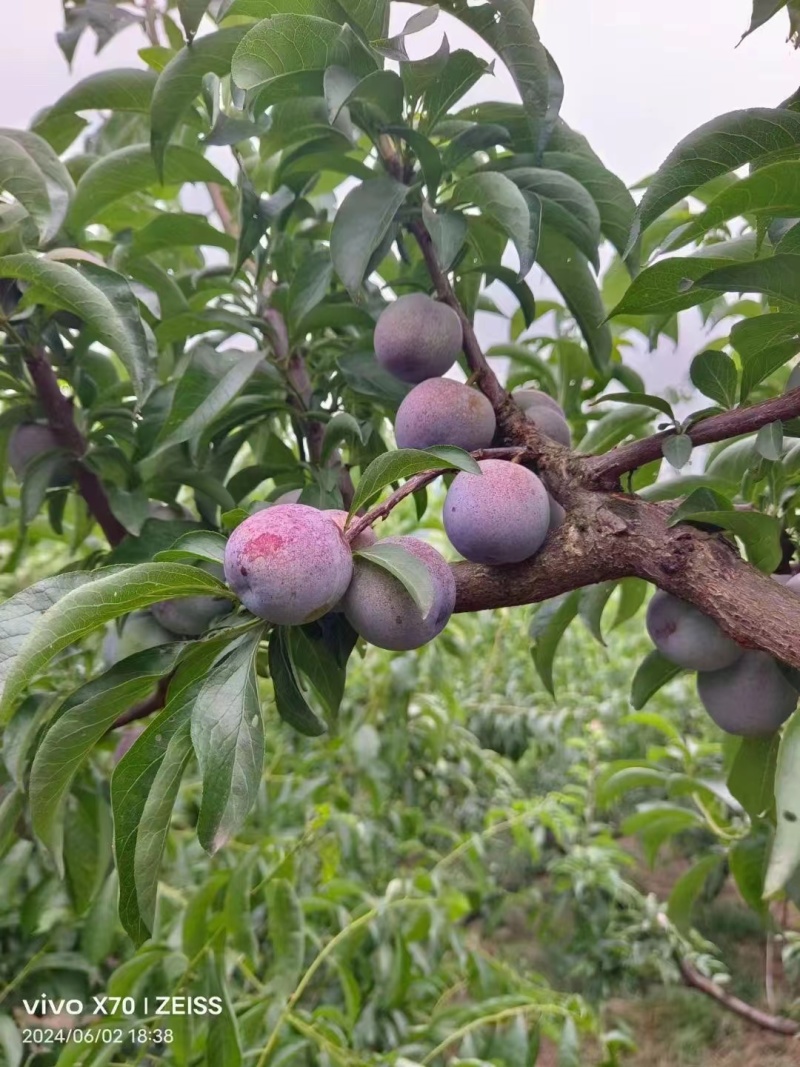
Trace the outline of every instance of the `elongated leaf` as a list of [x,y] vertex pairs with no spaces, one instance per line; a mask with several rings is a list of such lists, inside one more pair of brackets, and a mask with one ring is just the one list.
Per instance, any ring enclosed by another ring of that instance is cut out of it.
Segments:
[[20,279],[35,286],[37,297],[52,307],[69,311],[85,322],[100,341],[114,351],[130,374],[137,396],[143,401],[149,393],[154,379],[151,351],[135,298],[126,279],[116,272],[92,263],[82,262],[75,265],[36,257],[31,252],[0,258],[0,277]]
[[[210,72],[221,77],[229,74],[234,53],[249,27],[235,26],[206,35],[184,48],[171,60],[160,74],[152,96],[151,111],[151,144],[157,175],[168,178],[168,169],[165,175],[165,154],[170,138],[192,103],[201,92],[203,77]],[[194,31],[189,29],[184,18],[184,24],[190,37]]]
[[227,407],[263,362],[263,355],[259,352],[218,351],[202,347],[197,349],[189,367],[179,378],[170,413],[162,428],[158,441],[150,454],[150,458],[180,442],[191,440],[202,432],[214,418]]
[[699,277],[693,291],[703,294],[701,299],[706,299],[710,292],[762,292],[778,304],[792,309],[800,307],[800,256],[791,254],[781,254],[757,261],[738,263],[712,270]]
[[190,532],[179,538],[171,549],[157,553],[153,560],[159,562],[176,562],[187,558],[200,559],[219,564],[224,563],[226,540],[224,536],[213,531],[202,530]]
[[638,668],[633,678],[630,699],[631,704],[637,711],[643,708],[649,700],[656,692],[680,673],[682,669],[665,658],[656,650],[647,655]]
[[775,734],[769,737],[743,738],[728,775],[727,784],[733,796],[738,800],[753,822],[770,817],[775,807],[774,786],[780,735]]
[[797,772],[800,761],[800,716],[795,712],[785,728],[779,745],[775,778],[775,799],[777,824],[764,886],[764,896],[769,899],[782,889],[797,870],[800,863],[800,777]]
[[273,948],[275,985],[278,996],[288,996],[294,989],[303,971],[305,941],[304,920],[301,906],[291,883],[285,879],[279,878],[270,881],[267,892],[267,909],[269,937]]
[[462,248],[467,237],[468,231],[468,221],[461,215],[454,212],[434,211],[426,201],[423,205],[422,212],[424,224],[431,238],[439,265],[445,271],[449,270]]
[[55,102],[49,110],[48,118],[84,111],[107,110],[118,112],[147,113],[150,109],[151,100],[158,76],[154,71],[137,68],[124,68],[99,71],[83,79],[73,86]]
[[301,323],[305,316],[323,301],[329,290],[333,272],[333,267],[328,250],[321,249],[305,259],[292,278],[287,296],[287,316],[290,324],[294,329]]
[[236,246],[235,239],[210,224],[205,217],[201,215],[169,212],[160,215],[135,232],[128,254],[133,257],[145,256],[167,249],[202,246],[218,247],[232,253]]
[[188,39],[192,40],[198,29],[204,15],[209,6],[210,0],[178,0],[178,10],[184,30]]
[[616,583],[610,581],[586,588],[579,591],[579,602],[578,611],[581,618],[594,638],[601,644],[605,644],[602,632],[602,617],[607,604],[616,587]]
[[270,675],[272,679],[277,710],[281,718],[290,726],[306,736],[319,736],[326,732],[326,725],[315,713],[309,705],[300,687],[293,663],[290,637],[285,627],[275,627],[270,637],[268,655]]
[[424,94],[425,117],[421,127],[427,131],[434,128],[439,120],[486,74],[491,73],[492,67],[471,52],[463,49],[458,49],[449,55],[443,67]]
[[713,400],[722,407],[727,409],[735,406],[737,400],[738,384],[738,374],[734,363],[730,356],[715,350],[706,350],[693,359],[690,369],[690,375],[692,382],[699,391]]
[[122,713],[151,694],[159,678],[170,670],[178,654],[179,648],[168,646],[164,649],[148,649],[122,661],[98,681],[89,683],[74,695],[66,711],[58,717],[46,734],[36,753],[31,771],[30,790],[31,817],[35,832],[50,851],[63,876],[62,841],[63,829],[61,819],[63,801],[76,774],[95,746]]
[[452,204],[471,204],[478,207],[483,218],[501,230],[514,245],[519,257],[519,277],[524,278],[533,265],[539,240],[539,230],[528,203],[515,183],[500,172],[483,172],[468,176],[457,183],[453,189]]
[[663,412],[669,419],[674,420],[675,416],[671,405],[665,399],[650,394],[640,393],[621,392],[619,393],[605,393],[599,398],[598,403],[613,402],[646,407]]
[[800,115],[785,109],[754,108],[727,113],[704,124],[680,142],[663,163],[651,181],[639,206],[631,233],[630,243],[661,214],[702,185],[717,177],[770,154],[791,148],[800,143]]
[[679,878],[671,890],[667,905],[667,913],[671,921],[681,930],[688,931],[691,925],[692,910],[697,899],[710,876],[719,866],[722,861],[722,856],[713,854],[701,858]]
[[191,736],[202,774],[203,792],[198,824],[198,840],[210,855],[217,851],[240,829],[255,801],[262,773],[264,753],[264,733],[259,700],[255,663],[261,634],[260,630],[244,638],[232,652],[216,664],[213,672],[203,682],[198,690],[192,715]]
[[598,270],[598,248],[601,238],[600,214],[593,198],[586,188],[576,179],[564,173],[543,168],[521,167],[504,170],[504,175],[510,179],[525,193],[538,195],[542,204],[542,220],[544,224],[560,233],[571,241]]
[[0,713],[0,720],[5,722],[30,681],[60,651],[111,620],[164,599],[193,595],[232,596],[226,586],[215,577],[198,568],[176,563],[144,563],[115,571],[68,592],[40,617],[20,649],[8,672]]
[[115,769],[111,784],[116,864],[120,880],[119,914],[124,928],[138,946],[149,937],[153,928],[158,870],[179,780],[179,771],[191,753],[189,722],[196,695],[215,659],[223,650],[229,638],[221,637],[190,647],[169,687],[165,707],[136,741]]
[[364,560],[387,571],[401,583],[422,613],[423,618],[427,618],[434,605],[435,591],[429,570],[421,561],[399,546],[379,543],[358,551],[355,558]]
[[[110,153],[91,165],[81,177],[67,219],[67,226],[73,231],[78,231],[96,218],[105,208],[128,195],[158,186],[161,180],[148,145],[133,144]],[[164,152],[163,181],[168,184],[181,184],[189,182],[212,182],[226,186],[230,184],[225,176],[198,152],[179,145],[172,145]]]
[[[719,273],[720,262],[716,259],[688,256],[662,260],[643,270],[634,280],[609,316],[651,314],[667,315],[694,306],[714,296],[716,289],[705,285],[706,277]],[[758,266],[758,264],[740,264],[746,268]],[[722,269],[737,269],[733,266]]]
[[605,322],[606,312],[599,289],[586,260],[582,253],[567,239],[547,226],[542,226],[537,255],[537,261],[558,289],[575,319],[586,342],[593,363],[598,370],[605,373],[611,358],[612,341],[609,327]]
[[537,672],[548,691],[554,696],[553,665],[558,646],[566,630],[577,614],[579,605],[579,591],[573,591],[545,603],[536,612],[530,625],[530,635],[533,641],[532,656]]
[[741,356],[743,367],[740,400],[746,400],[752,389],[796,354],[800,349],[800,315],[791,313],[774,313],[756,316],[736,323],[731,329],[730,342]]
[[349,192],[337,211],[331,232],[330,249],[334,269],[353,297],[357,298],[374,252],[380,247],[390,228],[397,212],[410,192],[408,187],[387,177],[379,177],[365,182]]
[[742,36],[741,40],[743,40],[752,33],[763,25],[782,9],[786,7],[788,0],[753,0],[751,20],[748,28]]
[[388,485],[421,472],[432,470],[460,469],[479,474],[480,469],[468,453],[460,453],[459,449],[449,458],[445,458],[432,450],[399,449],[379,455],[363,473],[357,487],[350,510],[351,517]]
[[781,521],[775,517],[758,512],[707,510],[702,511],[683,513],[676,519],[674,515],[669,519],[671,524],[677,521],[689,521],[718,526],[733,533],[744,545],[749,562],[766,573],[772,573],[780,563],[783,553],[780,540],[781,532]]

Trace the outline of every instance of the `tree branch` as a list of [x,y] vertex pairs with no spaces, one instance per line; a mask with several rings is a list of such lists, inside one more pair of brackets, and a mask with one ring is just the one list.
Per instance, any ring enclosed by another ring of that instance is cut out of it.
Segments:
[[702,992],[726,1009],[762,1029],[786,1036],[800,1036],[800,1022],[763,1011],[729,993],[711,979],[706,977],[691,964],[676,954],[676,961],[686,985]]
[[[701,421],[687,431],[694,445],[708,444],[755,432],[764,426],[779,420],[788,420],[800,416],[800,387],[790,392],[747,408],[737,408]],[[603,455],[587,457],[584,461],[584,473],[588,483],[600,488],[612,489],[617,487],[621,475],[634,470],[661,457],[664,440],[674,435],[674,431],[667,431],[613,449]]]
[[224,231],[231,236],[238,236],[238,227],[226,202],[221,187],[217,184],[213,182],[208,182],[206,186],[211,199],[214,210],[219,218]]
[[80,492],[111,546],[119,544],[127,535],[126,529],[114,516],[104,489],[98,477],[80,461],[88,449],[86,440],[75,422],[72,404],[62,392],[52,365],[42,349],[36,348],[25,353],[25,362],[50,426],[60,444],[75,456],[75,474]]

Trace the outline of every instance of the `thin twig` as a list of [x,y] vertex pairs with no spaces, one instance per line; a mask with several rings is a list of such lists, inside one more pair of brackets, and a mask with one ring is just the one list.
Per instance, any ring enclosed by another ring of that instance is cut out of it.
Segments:
[[238,236],[238,227],[226,202],[221,188],[218,183],[208,182],[206,186],[212,202],[213,207],[220,220],[224,231],[231,236]]
[[763,1011],[727,992],[717,983],[705,976],[686,960],[676,955],[676,960],[683,979],[687,986],[697,989],[726,1009],[762,1029],[786,1036],[800,1036],[800,1022]]
[[[371,510],[351,523],[346,530],[346,537],[352,543],[359,534],[379,520],[384,520],[399,503],[443,474],[452,473],[453,467],[425,471],[410,478],[384,501]],[[470,454],[477,461],[488,459],[512,459],[521,460],[526,458],[527,451],[522,445],[503,448],[492,448],[477,450]]]
[[143,0],[144,26],[146,34],[152,46],[159,47],[161,43],[158,28],[157,18],[158,14],[154,0]]

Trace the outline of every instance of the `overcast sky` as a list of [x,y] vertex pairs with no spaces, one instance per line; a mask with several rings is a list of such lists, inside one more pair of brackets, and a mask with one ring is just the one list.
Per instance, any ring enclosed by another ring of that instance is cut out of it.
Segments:
[[[800,54],[785,43],[787,18],[783,12],[736,48],[737,41],[750,20],[751,0],[607,0],[536,0],[536,21],[542,38],[561,68],[567,86],[562,117],[587,136],[606,164],[632,184],[653,171],[679,139],[708,119],[737,107],[775,106],[800,86]],[[61,0],[5,0],[13,26],[0,43],[0,125],[25,128],[34,112],[51,103],[76,80],[101,67],[138,65],[136,50],[144,43],[136,28],[125,32],[97,57],[88,35],[82,40],[71,75],[53,39],[62,21]],[[676,378],[676,367],[685,378],[689,360],[705,341],[691,326],[684,334],[678,354],[662,347],[655,357],[644,355],[635,361],[654,391]],[[432,27],[408,40],[412,56],[431,54],[446,31],[453,47],[468,47],[488,58],[490,53],[478,38],[445,15]],[[516,99],[508,73],[498,64],[495,75],[481,80],[469,99]],[[485,316],[481,331],[485,342],[500,341],[501,323]],[[395,4],[392,29],[397,30],[417,8],[409,4]]]

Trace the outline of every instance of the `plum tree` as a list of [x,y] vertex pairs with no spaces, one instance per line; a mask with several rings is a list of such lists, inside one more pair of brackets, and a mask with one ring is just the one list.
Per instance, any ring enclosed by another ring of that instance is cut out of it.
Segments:
[[647,611],[646,624],[649,635],[660,652],[673,663],[686,669],[702,671],[716,671],[730,666],[738,660],[743,652],[742,648],[722,631],[716,622],[703,614],[694,607],[659,589],[650,600]]
[[398,447],[424,449],[437,445],[453,445],[470,452],[490,445],[496,429],[496,418],[491,403],[480,391],[447,378],[430,378],[416,385],[400,404],[395,421],[395,436]]
[[550,522],[550,504],[548,494],[539,478],[523,465],[502,460],[489,459],[479,462],[481,475],[462,472],[455,477],[447,493],[444,506],[444,525],[448,537],[456,549],[470,562],[496,565],[520,562],[535,554],[546,538]]
[[33,459],[42,454],[59,448],[59,443],[54,433],[50,427],[41,423],[29,422],[18,424],[11,433],[8,444],[8,461],[11,468],[18,479],[22,477],[26,469]]
[[126,617],[119,632],[115,625],[108,626],[102,645],[102,657],[107,668],[124,659],[143,650],[168,644],[174,641],[174,635],[162,627],[148,609],[131,613]]
[[352,577],[353,565],[351,550],[338,525],[326,518],[324,512],[302,504],[282,504],[253,514],[236,527],[226,545],[224,569],[227,582],[248,610],[269,622],[288,625],[297,625],[317,619],[335,606],[345,593]]
[[404,651],[417,648],[429,642],[440,633],[447,623],[455,607],[456,589],[452,571],[440,553],[425,541],[409,536],[383,538],[381,544],[397,545],[413,555],[426,566],[434,586],[434,603],[428,615],[423,617],[421,610],[398,579],[376,564],[366,559],[356,559],[352,581],[342,602],[342,608],[348,621],[358,634],[371,644],[394,651]]
[[793,712],[798,702],[798,693],[788,680],[772,657],[761,651],[747,651],[732,665],[723,669],[699,673],[697,677],[697,691],[703,705],[714,722],[722,729],[731,734],[752,737],[774,734]]
[[448,306],[422,293],[410,293],[399,298],[387,306],[378,319],[374,333],[374,349],[378,363],[403,382],[418,383],[430,378],[441,376],[451,369],[462,346],[462,327],[458,315]]

